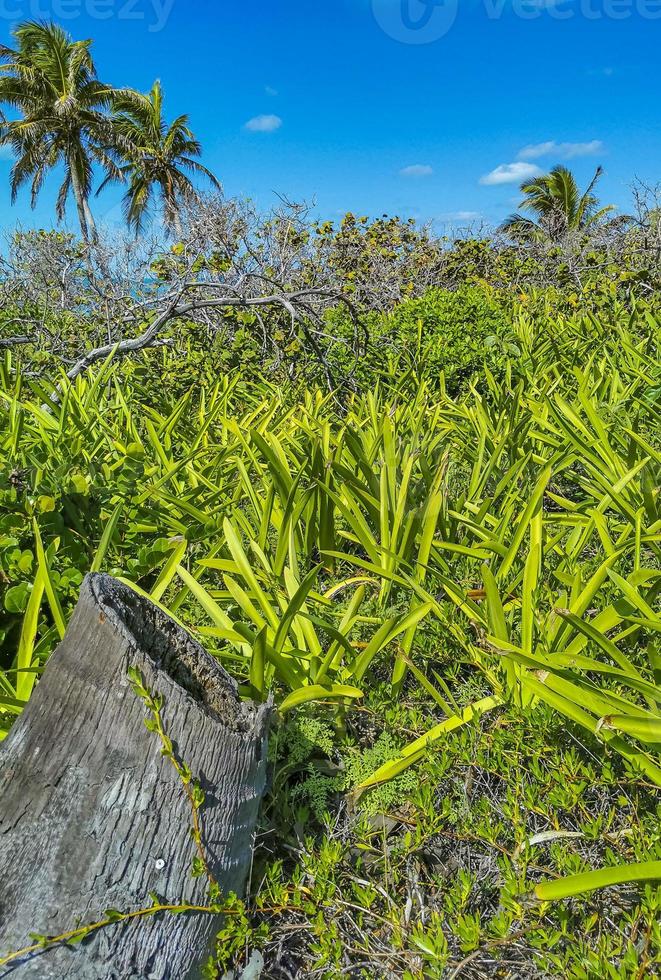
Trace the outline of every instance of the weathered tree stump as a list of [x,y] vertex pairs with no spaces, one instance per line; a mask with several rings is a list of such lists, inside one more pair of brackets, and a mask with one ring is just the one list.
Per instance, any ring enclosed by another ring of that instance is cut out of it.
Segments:
[[[158,737],[145,728],[146,707],[131,689],[126,672],[133,666],[141,671],[150,692],[164,696],[162,718],[177,755],[200,781],[207,797],[201,812],[204,846],[212,872],[224,894],[243,892],[251,859],[254,826],[265,783],[266,743],[269,707],[240,703],[235,684],[220,665],[158,608],[109,576],[91,575],[84,581],[79,601],[63,641],[53,655],[27,707],[0,750],[0,957],[30,944],[30,933],[53,936],[96,920],[108,907],[130,912],[150,905],[149,892],[156,892],[165,902],[207,904],[207,878],[192,878],[191,807],[173,765],[161,757]],[[219,925],[218,917],[205,913],[164,915],[101,929],[79,945],[49,947],[0,969],[0,976],[65,980],[175,980],[197,976]]]

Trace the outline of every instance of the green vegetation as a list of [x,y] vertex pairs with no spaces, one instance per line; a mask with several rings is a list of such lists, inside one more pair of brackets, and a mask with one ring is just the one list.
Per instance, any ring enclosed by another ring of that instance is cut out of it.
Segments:
[[[553,883],[564,877],[633,863],[637,879],[658,875],[659,841],[654,795],[659,784],[659,572],[658,321],[642,305],[601,319],[584,313],[556,317],[553,328],[521,309],[510,320],[511,347],[484,348],[492,362],[450,394],[445,385],[419,379],[408,356],[338,410],[334,397],[312,389],[291,395],[235,376],[170,397],[153,379],[167,367],[170,351],[106,366],[66,383],[32,378],[6,353],[0,395],[3,440],[1,549],[4,581],[2,729],[20,712],[71,611],[83,573],[100,567],[124,578],[165,606],[226,664],[250,697],[276,696],[281,719],[273,735],[273,778],[253,882],[254,912],[231,921],[276,956],[280,933],[296,922],[298,969],[335,977],[346,963],[371,962],[366,974],[443,976],[468,954],[483,964],[501,956],[559,976],[643,976],[653,963],[659,899],[653,884],[616,889],[616,929],[603,930],[601,893],[551,905],[547,901],[632,876]],[[477,298],[470,291],[406,303],[385,319],[383,328],[431,342],[447,308],[473,314]],[[485,297],[478,324],[493,337],[494,305]]]
[[[242,696],[278,705],[270,748],[271,769],[248,900],[233,901],[208,976],[242,965],[252,950],[262,950],[269,976],[443,978],[492,976],[632,980],[658,974],[660,959],[661,595],[659,204],[638,195],[636,217],[613,219],[594,194],[600,171],[584,193],[562,166],[522,187],[528,217],[514,216],[499,234],[441,240],[409,221],[348,215],[338,224],[316,221],[298,204],[260,216],[249,203],[199,195],[189,177],[206,172],[186,116],[166,124],[158,82],[147,96],[99,84],[86,42],[74,42],[54,26],[27,24],[16,30],[17,50],[1,49],[0,97],[20,118],[2,121],[0,140],[15,151],[12,191],[30,180],[34,199],[51,167],[65,163],[58,214],[73,191],[83,240],[53,232],[16,233],[0,264],[0,740],[19,716],[65,628],[86,572],[106,570],[152,598],[195,635],[237,678]],[[152,247],[140,238],[108,244],[89,211],[93,164],[124,185],[126,222],[137,234],[158,195],[169,237]],[[133,683],[192,800],[194,840],[203,799],[160,724],[159,705],[134,675]]]

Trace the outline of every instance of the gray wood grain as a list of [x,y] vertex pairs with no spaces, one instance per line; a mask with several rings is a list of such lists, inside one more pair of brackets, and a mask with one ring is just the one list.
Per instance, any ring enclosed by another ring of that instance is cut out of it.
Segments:
[[[254,826],[265,783],[266,741],[270,707],[241,703],[229,675],[194,640],[152,604],[108,576],[92,575],[85,579],[78,604],[62,642],[53,655],[29,703],[0,750],[0,956],[27,945],[31,931],[50,936],[94,920],[108,907],[126,911],[149,905],[148,892],[155,891],[164,901],[206,903],[206,879],[193,880],[190,871],[195,848],[190,836],[190,807],[173,766],[161,758],[158,738],[144,727],[146,708],[129,686],[127,670],[137,665],[150,691],[164,696],[163,721],[178,758],[186,762],[207,793],[202,815],[205,847],[212,870],[224,893],[242,894],[250,864]],[[0,976],[46,980],[173,980],[196,977],[220,922],[207,914],[186,914],[113,925],[77,946],[48,949],[0,970]]]

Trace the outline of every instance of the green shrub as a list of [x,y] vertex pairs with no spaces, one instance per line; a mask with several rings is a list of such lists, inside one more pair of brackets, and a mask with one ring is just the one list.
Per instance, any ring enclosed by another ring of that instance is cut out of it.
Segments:
[[495,291],[477,286],[462,288],[454,293],[443,289],[432,290],[422,297],[401,304],[386,321],[391,331],[395,347],[408,352],[420,378],[437,383],[442,372],[448,393],[457,395],[474,373],[479,373],[485,364],[493,370],[503,365],[505,358],[501,343],[506,338],[511,343],[512,339],[504,304]]

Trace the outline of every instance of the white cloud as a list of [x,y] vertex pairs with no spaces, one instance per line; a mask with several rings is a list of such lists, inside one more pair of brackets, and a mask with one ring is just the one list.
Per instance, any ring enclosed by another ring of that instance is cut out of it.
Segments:
[[399,172],[399,176],[417,178],[431,176],[434,172],[432,166],[421,164],[414,164],[402,168]]
[[265,93],[269,96],[274,97],[278,95],[278,90],[271,86],[267,85],[266,87],[265,85]]
[[524,147],[519,154],[520,160],[531,160],[546,156],[554,156],[561,159],[570,159],[583,156],[595,155],[604,151],[604,143],[598,139],[587,142],[564,142],[548,141]]
[[535,165],[521,161],[501,165],[480,179],[480,184],[488,186],[522,182],[540,175],[543,172]]
[[441,220],[452,222],[472,222],[482,218],[481,212],[463,210],[459,210],[461,211],[449,212],[441,216]]
[[244,128],[251,132],[257,132],[268,133],[276,131],[282,126],[283,122],[279,116],[272,114],[263,114],[255,117],[246,122]]

